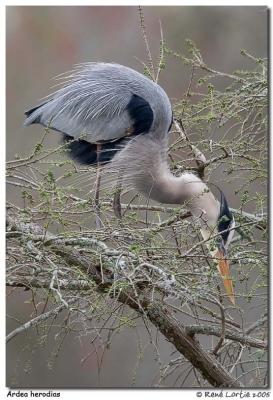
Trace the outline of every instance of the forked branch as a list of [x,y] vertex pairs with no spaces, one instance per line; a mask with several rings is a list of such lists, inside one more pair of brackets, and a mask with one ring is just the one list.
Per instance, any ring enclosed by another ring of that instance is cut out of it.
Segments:
[[[117,300],[123,304],[128,306],[145,317],[158,328],[167,341],[171,342],[177,351],[183,355],[202,375],[212,386],[219,387],[241,387],[240,382],[233,377],[216,359],[215,357],[204,350],[195,338],[193,334],[199,331],[191,331],[175,318],[173,312],[169,306],[162,301],[152,300],[149,296],[145,295],[146,290],[145,283],[141,282],[140,286],[135,285],[135,290],[128,286],[118,292]],[[50,251],[62,256],[64,260],[72,266],[75,265],[84,272],[87,280],[84,284],[91,279],[93,281],[95,290],[115,296],[113,291],[108,292],[113,282],[113,274],[107,265],[103,272],[103,280],[100,271],[100,257],[93,254],[88,259],[78,250],[68,245],[56,244],[49,246]],[[43,233],[44,241],[50,240],[51,236],[38,225],[33,223],[21,223],[16,215],[8,216],[7,224],[9,232],[14,231],[32,237],[36,234],[40,238]],[[21,332],[25,331],[30,327],[36,324],[41,320],[53,317],[65,308],[63,303],[53,310],[34,319],[16,329],[8,335],[7,340],[11,339]],[[24,281],[22,276],[21,282],[16,283],[16,279],[8,280],[7,285],[29,287],[35,283],[34,279],[29,285]],[[36,282],[37,287],[50,287],[50,282],[39,282],[39,275]],[[217,329],[212,334],[218,335]],[[261,343],[256,340],[256,345]],[[64,287],[64,281],[60,282]]]

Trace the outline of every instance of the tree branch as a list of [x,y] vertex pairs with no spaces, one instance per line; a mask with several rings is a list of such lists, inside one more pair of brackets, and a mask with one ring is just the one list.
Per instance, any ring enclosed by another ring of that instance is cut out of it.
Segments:
[[[147,317],[174,346],[193,366],[197,368],[206,380],[212,385],[216,387],[230,387],[234,384],[237,388],[242,385],[231,375],[224,368],[214,357],[206,352],[180,322],[176,320],[170,307],[157,300],[152,300],[143,295],[145,292],[142,281],[140,288],[135,284],[135,290],[125,288],[118,293],[118,301],[128,306]],[[75,265],[86,273],[87,279],[92,279],[96,284],[96,290],[103,292],[113,284],[113,275],[108,266],[104,266],[104,276],[102,281],[99,267],[100,263],[99,256],[92,255],[88,258],[84,256],[75,248],[54,243],[56,244],[50,246],[50,250],[61,256],[71,265]],[[8,216],[8,228],[28,234],[47,235],[49,234],[36,224],[30,223],[22,223],[14,217]],[[21,332],[58,313],[66,307],[62,303],[59,307],[37,317],[10,333],[6,339],[9,340]],[[15,285],[17,280],[8,279],[8,284]],[[27,288],[36,282],[32,280],[26,283]],[[64,281],[60,280],[58,285],[64,285]],[[44,283],[48,289],[50,282]],[[18,287],[23,285],[22,279]],[[112,290],[109,295],[114,296]],[[40,287],[43,283],[40,280]],[[86,284],[84,280],[84,288]]]
[[[265,341],[248,336],[238,332],[226,330],[225,333],[225,339],[228,339],[233,340],[239,342],[244,345],[247,346],[263,349],[268,349],[268,343]],[[186,332],[190,335],[198,334],[211,335],[219,337],[221,337],[222,331],[220,328],[214,326],[200,325],[191,325],[186,327]]]
[[[24,332],[32,327],[36,326],[47,319],[52,317],[55,318],[59,315],[60,312],[67,308],[64,304],[62,304],[57,307],[53,309],[36,317],[22,325],[15,329],[6,336],[6,342],[10,342],[9,341],[20,333]],[[74,299],[71,299],[67,301],[68,305],[70,305],[78,301],[78,298]]]

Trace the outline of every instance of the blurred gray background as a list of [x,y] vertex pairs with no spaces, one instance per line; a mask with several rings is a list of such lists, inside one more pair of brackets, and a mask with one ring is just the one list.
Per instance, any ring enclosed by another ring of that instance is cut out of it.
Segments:
[[[27,154],[43,133],[43,128],[37,125],[23,129],[24,110],[34,105],[43,97],[50,93],[50,88],[54,83],[51,78],[63,72],[70,70],[73,64],[88,61],[112,61],[129,66],[142,72],[142,66],[136,58],[146,61],[145,48],[139,24],[138,8],[134,6],[118,7],[74,7],[14,6],[7,8],[7,45],[6,49],[7,77],[7,159],[13,158],[16,153]],[[185,38],[191,38],[200,49],[207,63],[217,69],[228,72],[248,66],[248,61],[240,56],[240,49],[245,49],[257,57],[267,57],[267,8],[263,6],[257,7],[155,7],[143,7],[144,14],[153,57],[158,57],[160,34],[159,19],[161,21],[167,46],[175,51],[185,52]],[[138,352],[136,339],[136,335],[142,335],[142,342],[147,341],[143,327],[139,326],[137,334],[133,328],[117,335],[107,353],[98,380],[97,361],[92,357],[82,364],[79,362],[90,349],[87,339],[80,341],[72,336],[67,339],[53,368],[50,368],[50,344],[42,347],[36,340],[36,333],[28,332],[28,338],[33,338],[32,342],[21,335],[9,343],[7,350],[7,384],[12,386],[53,387],[127,387],[131,385]],[[189,79],[189,69],[173,59],[168,59],[167,67],[160,77],[160,83],[172,99],[180,98],[187,87]],[[21,321],[28,321],[32,307],[23,302],[29,299],[29,294],[22,291],[15,296],[8,296],[7,312]],[[154,356],[152,349],[147,347],[141,366],[136,375],[136,386],[150,387],[153,374]],[[161,343],[161,352],[163,356],[169,354],[171,347],[165,343]],[[7,325],[8,332],[18,326],[17,322],[8,318]],[[52,146],[60,141],[58,135],[51,134],[49,141]],[[7,196],[12,196],[12,192],[7,191]]]

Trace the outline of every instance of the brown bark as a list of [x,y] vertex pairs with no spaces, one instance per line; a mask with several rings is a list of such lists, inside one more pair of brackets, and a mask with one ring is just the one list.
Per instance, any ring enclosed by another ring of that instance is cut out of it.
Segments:
[[[118,301],[130,307],[136,311],[146,316],[150,321],[175,348],[180,353],[193,365],[212,386],[217,387],[241,387],[242,385],[217,361],[215,357],[204,350],[195,338],[192,332],[187,331],[186,327],[176,320],[170,308],[157,300],[152,301],[145,296],[145,287],[138,287],[138,295],[130,290],[126,289],[121,292],[118,297]],[[105,265],[104,275],[102,283],[100,272],[100,260],[93,256],[85,256],[81,252],[70,246],[58,245],[50,245],[50,250],[62,257],[65,261],[71,265],[75,265],[85,272],[88,278],[91,278],[96,285],[96,290],[103,291],[107,290],[113,282],[112,273],[109,266]],[[45,241],[49,242],[50,236],[38,225],[31,223],[22,223],[13,216],[8,216],[7,221],[8,231],[25,235],[43,235]],[[23,285],[18,282],[18,287]],[[24,286],[29,287],[26,282]]]

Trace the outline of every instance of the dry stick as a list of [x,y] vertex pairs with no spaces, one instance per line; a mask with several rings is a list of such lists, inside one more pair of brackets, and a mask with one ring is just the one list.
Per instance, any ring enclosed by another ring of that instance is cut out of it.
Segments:
[[[186,93],[186,97],[190,97],[190,91],[193,81],[195,71],[195,67],[196,66],[192,65],[191,74],[188,86]],[[183,113],[182,114],[183,116]]]
[[123,218],[122,217],[121,210],[121,199],[122,187],[121,180],[120,176],[118,176],[113,199],[113,209],[115,216],[119,219]]
[[154,81],[156,81],[156,77],[151,53],[147,36],[146,29],[144,21],[144,17],[143,12],[141,6],[138,6],[139,15],[140,19],[140,25],[142,32],[146,48],[148,61],[149,67],[152,74],[152,77]]
[[[18,275],[20,276],[8,277],[6,281],[6,287],[20,287],[29,289],[36,288],[40,288],[49,289],[49,279],[30,276],[26,276]],[[266,350],[268,349],[268,344],[266,341],[246,335],[236,331],[226,330],[225,335],[226,339],[241,343],[245,346]],[[59,282],[59,288],[63,290],[76,291],[88,291],[93,290],[93,287],[89,280],[80,279],[76,280],[66,279],[61,279]],[[216,326],[202,325],[187,325],[185,328],[186,332],[189,336],[193,336],[197,334],[209,335],[219,337],[222,335],[222,329]],[[65,258],[68,258],[68,251],[56,247],[52,250]],[[79,264],[86,273],[87,265],[83,264],[83,260],[79,259]],[[108,279],[103,282],[101,281],[102,287],[105,288],[107,283],[109,284],[113,282]],[[75,263],[76,261],[72,254],[68,261]],[[91,278],[94,279],[94,271],[90,270]],[[101,276],[96,275],[97,284],[99,284],[98,278],[102,280]]]
[[[224,367],[212,356],[202,349],[198,342],[193,337],[188,335],[184,326],[175,319],[169,308],[162,306],[162,304],[157,301],[151,303],[146,299],[142,300],[138,300],[145,311],[148,318],[175,347],[184,357],[188,359],[193,366],[199,370],[204,378],[215,387],[242,387],[242,384],[226,371]],[[129,298],[124,298],[125,294],[121,296],[125,304],[126,304],[140,312],[138,304]]]
[[201,179],[204,178],[204,172],[207,162],[205,155],[194,145],[191,143],[186,134],[183,128],[181,121],[179,123],[178,121],[174,119],[174,124],[176,129],[179,133],[182,139],[183,140],[187,142],[194,155],[195,159],[198,169],[198,174]]
[[[67,308],[64,304],[61,304],[61,305],[47,312],[36,317],[22,325],[15,329],[7,335],[6,340],[6,342],[10,342],[9,341],[20,333],[25,331],[29,329],[34,326],[36,326],[42,322],[43,321],[51,317],[52,317],[56,318],[59,314],[62,311]],[[78,299],[72,299],[67,301],[68,305],[70,305],[78,301]]]
[[161,39],[160,42],[160,50],[158,66],[157,71],[155,82],[158,83],[159,77],[160,72],[164,64],[164,52],[165,54],[164,47],[164,39],[162,25],[161,20],[159,20],[160,32]]
[[[144,210],[167,213],[173,213],[176,209],[173,207],[164,207],[155,205],[151,206],[147,205],[137,205],[125,203],[120,203],[121,209],[125,209],[125,211],[130,210]],[[230,207],[231,212],[235,214],[248,221],[252,221],[255,227],[261,230],[266,229],[266,222],[265,218],[260,217],[254,214],[248,213],[244,211],[238,210]],[[88,204],[89,200],[84,200],[70,194],[69,198],[82,204]],[[64,213],[77,214],[86,213],[90,213],[90,210],[77,212],[73,213],[72,211],[61,211]],[[101,201],[100,204],[102,206],[110,206],[113,204],[109,201]],[[36,209],[32,209],[30,213],[37,213]],[[11,205],[10,208],[14,208],[14,205]],[[24,184],[23,187],[27,187]],[[55,212],[59,212],[58,210]]]
[[246,334],[248,334],[252,332],[252,331],[266,323],[268,320],[267,313],[264,313],[259,320],[250,325],[245,331]]
[[235,369],[241,358],[244,350],[244,346],[241,346],[241,348],[239,352],[238,356],[235,362],[229,371],[231,373],[232,373],[234,369]]
[[[192,335],[189,335],[184,326],[175,319],[170,308],[157,301],[150,301],[150,299],[137,297],[135,292],[129,289],[125,289],[119,293],[117,300],[122,303],[129,306],[139,313],[143,314],[156,326],[169,342],[171,342],[174,346],[194,367],[198,369],[203,376],[212,386],[219,387],[231,387],[235,385],[237,388],[242,386],[214,357],[206,352],[202,348]],[[84,271],[97,284],[96,289],[103,292],[108,288],[110,288],[113,282],[112,276],[112,272],[105,270],[104,275],[104,285],[101,281],[101,277],[98,273],[96,266],[100,264],[100,260],[95,258],[88,260],[72,247],[56,246],[56,245],[50,249],[63,258],[70,265],[76,265]],[[25,233],[37,232],[36,224],[21,224],[14,218],[10,217],[9,222],[12,227],[17,226],[17,230],[23,229]],[[26,329],[23,326],[18,333]],[[112,290],[108,295],[114,295]],[[39,227],[38,232],[43,228]],[[63,309],[64,305],[59,306]],[[105,278],[110,275],[109,279]],[[39,317],[44,319],[47,317]]]
[[222,329],[220,339],[214,349],[213,352],[214,355],[218,355],[217,354],[223,343],[225,339],[225,332],[226,328],[225,323],[225,313],[224,309],[222,305],[223,301],[221,294],[220,287],[221,286],[217,285],[218,293],[219,291],[220,301],[219,306],[222,319],[221,321]]
[[[47,278],[36,277],[24,275],[25,276],[19,275],[14,275],[6,277],[6,286],[11,287],[21,287],[27,289],[38,288],[42,288],[49,289],[49,279]],[[53,287],[60,290],[81,291],[89,291],[92,287],[88,281],[84,279],[59,279],[58,285],[54,282]]]
[[256,216],[257,215],[253,214],[243,211],[232,208],[230,208],[231,212],[238,216],[239,216],[245,219],[245,220],[252,221],[257,229],[264,230],[267,228],[267,222],[265,218]]
[[[268,349],[268,343],[265,341],[242,334],[243,333],[227,330],[225,332],[225,338],[227,339],[236,341],[246,346],[258,348],[263,349]],[[222,333],[222,328],[217,327],[213,326],[201,325],[189,325],[191,326],[186,326],[186,330],[189,335],[201,334],[204,335],[211,335],[221,337]]]

